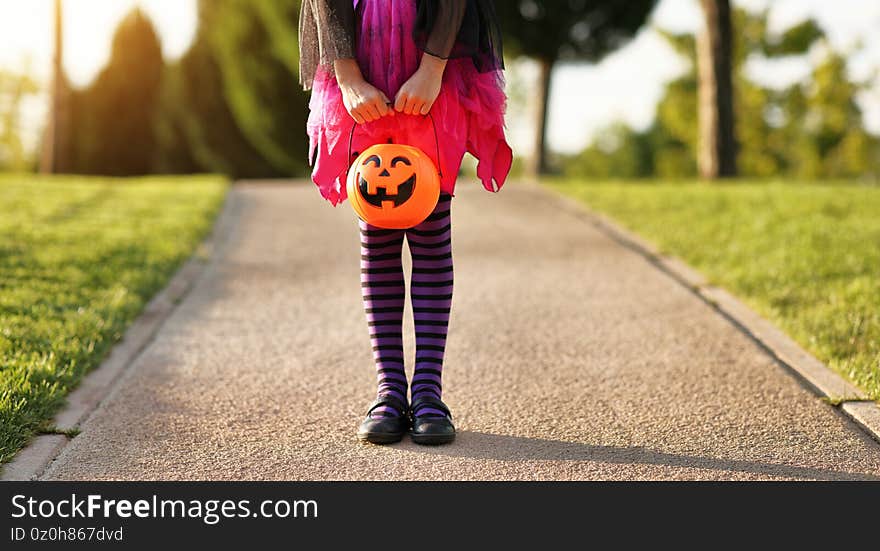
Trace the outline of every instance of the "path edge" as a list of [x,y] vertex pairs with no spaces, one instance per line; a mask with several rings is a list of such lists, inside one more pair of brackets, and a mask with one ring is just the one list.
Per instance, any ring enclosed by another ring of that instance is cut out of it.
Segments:
[[170,317],[204,272],[210,262],[217,254],[221,244],[227,241],[240,208],[234,184],[229,184],[222,206],[208,234],[189,257],[174,274],[164,288],[153,297],[100,364],[86,375],[72,392],[66,396],[65,405],[52,419],[53,432],[48,434],[38,434],[8,462],[0,468],[0,481],[30,481],[39,479],[75,436],[83,422],[91,415],[110,394],[116,383],[154,339],[166,320]]
[[711,285],[706,277],[677,257],[665,254],[652,243],[629,230],[608,216],[592,209],[586,204],[552,187],[534,182],[525,184],[549,191],[563,210],[585,220],[598,230],[618,243],[635,252],[697,296],[705,303],[717,311],[773,358],[774,361],[805,387],[842,414],[875,440],[880,443],[880,407],[860,388],[849,382],[803,348],[776,326],[725,290]]

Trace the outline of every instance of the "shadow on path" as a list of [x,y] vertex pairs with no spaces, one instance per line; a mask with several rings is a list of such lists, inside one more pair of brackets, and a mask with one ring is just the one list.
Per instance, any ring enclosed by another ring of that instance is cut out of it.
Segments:
[[642,447],[603,446],[543,439],[502,435],[465,431],[459,431],[456,443],[447,446],[433,447],[415,447],[416,452],[432,455],[506,461],[585,461],[626,465],[637,464],[702,469],[802,479],[835,480],[865,480],[880,481],[880,476],[867,474],[747,460],[715,458],[702,456],[693,456],[655,451]]

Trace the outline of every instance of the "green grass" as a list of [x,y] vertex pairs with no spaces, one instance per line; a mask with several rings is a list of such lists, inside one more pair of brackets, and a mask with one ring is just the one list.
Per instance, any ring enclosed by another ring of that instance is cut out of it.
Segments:
[[776,324],[822,361],[867,391],[876,400],[880,399],[880,187],[843,183],[771,183],[742,181],[723,184],[675,183],[589,183],[573,181],[551,181],[552,186],[585,202],[591,208],[605,213],[656,244],[665,253],[678,256],[707,276],[713,284],[726,288]]
[[48,421],[83,375],[98,364],[136,316],[208,233],[225,195],[227,183],[219,177],[153,178],[125,180],[68,177],[48,178],[18,175],[0,175],[0,464],[8,460],[34,433],[54,430]]

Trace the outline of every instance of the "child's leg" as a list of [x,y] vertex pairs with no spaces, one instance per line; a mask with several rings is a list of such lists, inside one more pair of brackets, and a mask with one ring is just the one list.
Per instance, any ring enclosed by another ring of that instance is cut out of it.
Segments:
[[[401,254],[404,235],[404,230],[382,230],[361,221],[361,280],[362,294],[373,348],[378,380],[378,395],[390,394],[407,404],[407,381],[405,372],[402,336],[402,321],[405,299],[405,285]],[[374,417],[395,416],[403,414],[390,407],[382,406],[373,411]]]
[[[426,394],[441,399],[442,389],[441,378],[453,289],[453,267],[451,237],[451,196],[443,194],[433,214],[423,223],[407,232],[407,238],[412,255],[413,264],[411,290],[416,336],[416,360],[412,386],[412,401]],[[446,415],[441,411],[426,407],[417,413],[421,415]]]

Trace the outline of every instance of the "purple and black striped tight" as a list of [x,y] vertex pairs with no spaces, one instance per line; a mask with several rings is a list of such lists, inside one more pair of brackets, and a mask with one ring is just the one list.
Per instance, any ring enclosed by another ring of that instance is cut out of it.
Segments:
[[[379,395],[390,394],[406,403],[408,382],[404,370],[402,323],[406,291],[402,261],[402,244],[405,236],[412,254],[412,275],[410,286],[416,336],[416,359],[412,383],[412,400],[426,394],[440,398],[442,393],[441,378],[453,289],[453,269],[450,214],[451,196],[445,194],[440,197],[437,208],[423,223],[409,230],[383,230],[360,221],[361,237],[361,286],[377,371]],[[383,406],[373,411],[376,416],[395,415],[399,412]],[[443,415],[442,412],[425,407],[418,411],[420,415]]]

